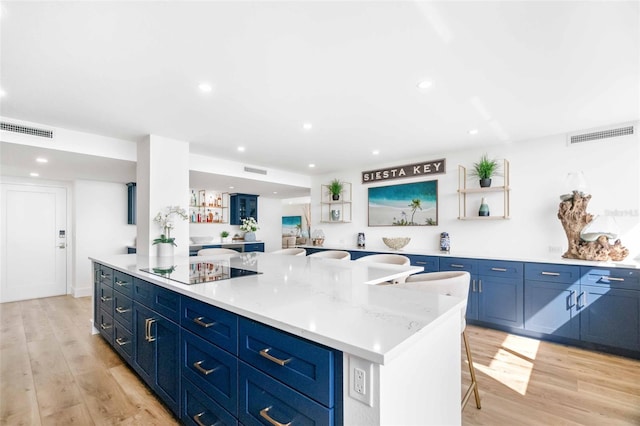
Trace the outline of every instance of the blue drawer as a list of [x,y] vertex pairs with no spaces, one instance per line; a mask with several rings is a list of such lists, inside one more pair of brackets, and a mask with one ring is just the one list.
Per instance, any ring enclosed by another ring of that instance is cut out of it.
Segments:
[[99,285],[98,298],[97,305],[98,309],[101,309],[111,314],[113,307],[113,288],[106,284],[101,282]]
[[356,250],[348,250],[351,255],[351,260],[355,260],[362,257],[377,254],[379,254],[379,252],[375,252]]
[[580,279],[580,267],[578,266],[553,264],[537,263],[525,263],[525,279],[548,282],[567,283],[578,283]]
[[109,343],[113,344],[113,330],[114,322],[112,317],[110,313],[106,312],[102,309],[100,309],[98,315],[98,324],[96,324],[96,328],[98,329],[100,333]]
[[114,275],[113,286],[115,290],[131,298],[133,294],[133,277],[127,274],[125,274],[119,271],[114,271]]
[[182,375],[190,380],[224,408],[232,414],[237,415],[238,391],[238,361],[236,357],[223,350],[188,332],[183,332],[182,350],[183,352]]
[[112,287],[113,285],[113,270],[110,268],[106,267],[102,265],[99,265],[97,276],[100,282],[104,284]]
[[227,412],[219,405],[205,395],[199,388],[192,384],[189,380],[183,379],[182,384],[182,407],[181,420],[183,424],[191,426],[211,425],[222,426],[237,426],[238,422],[232,415]]
[[178,323],[180,319],[180,294],[140,279],[135,278],[133,288],[133,300],[138,302],[159,313],[172,321]]
[[492,276],[518,279],[522,280],[524,266],[522,262],[503,261],[491,260],[478,260],[478,274],[485,276]]
[[114,293],[113,304],[114,308],[113,311],[113,315],[114,319],[127,329],[130,331],[132,330],[133,320],[132,303],[133,305],[132,299],[115,291]]
[[132,333],[123,326],[116,321],[113,328],[113,343],[114,347],[118,353],[130,363],[132,362],[133,350]]
[[330,350],[313,343],[244,318],[239,318],[239,357],[244,361],[330,408],[334,406],[334,390],[333,386],[335,370],[335,354]]
[[334,424],[334,410],[321,405],[244,363],[240,361],[240,396],[239,419],[242,424],[248,426],[259,426],[273,424],[294,424],[298,426],[328,426]]
[[478,267],[478,261],[475,259],[462,258],[448,257],[440,257],[439,262],[439,267],[440,271],[466,271],[473,275],[477,273]]
[[180,322],[183,327],[202,337],[212,343],[236,355],[238,354],[238,317],[234,314],[210,305],[200,301],[183,296],[182,301],[182,314]]
[[614,268],[592,267],[580,267],[581,275],[581,284],[589,284],[606,286],[612,288],[636,290],[640,290],[640,270],[634,269]]
[[244,245],[244,252],[264,252],[264,243],[248,243]]
[[436,256],[409,255],[405,255],[410,258],[411,265],[416,266],[420,266],[424,267],[424,272],[439,272],[439,258]]

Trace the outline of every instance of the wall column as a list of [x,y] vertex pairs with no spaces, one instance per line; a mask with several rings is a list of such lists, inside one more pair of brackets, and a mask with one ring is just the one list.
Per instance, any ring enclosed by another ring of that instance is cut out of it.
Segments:
[[[137,253],[144,255],[156,256],[156,247],[152,245],[152,241],[160,236],[163,231],[159,224],[152,220],[158,212],[164,212],[167,206],[182,206],[188,213],[189,193],[189,143],[149,134],[143,141],[137,143]],[[175,255],[189,256],[189,222],[176,216],[171,236],[176,238]]]

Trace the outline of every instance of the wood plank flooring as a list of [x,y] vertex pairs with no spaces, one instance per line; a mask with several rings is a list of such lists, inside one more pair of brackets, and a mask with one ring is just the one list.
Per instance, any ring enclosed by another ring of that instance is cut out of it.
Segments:
[[[99,336],[90,334],[91,298],[59,297],[0,304],[0,425],[175,425],[179,422],[153,395],[137,376]],[[640,425],[640,361],[588,351],[511,335],[503,332],[468,326],[467,331],[469,337],[481,395],[482,409],[476,410],[472,396],[463,413],[463,425]],[[468,367],[463,361],[463,384],[469,381]]]

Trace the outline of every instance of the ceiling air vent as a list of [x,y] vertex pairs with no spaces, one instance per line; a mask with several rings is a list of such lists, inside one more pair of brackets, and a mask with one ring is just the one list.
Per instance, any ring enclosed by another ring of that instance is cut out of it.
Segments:
[[0,122],[0,130],[5,131],[24,134],[27,135],[53,139],[53,131],[49,130],[19,125],[9,123],[5,122]]
[[570,145],[585,142],[595,141],[597,140],[627,136],[633,136],[635,130],[633,125],[621,127],[602,129],[586,133],[574,134],[568,134],[568,144]]
[[247,172],[259,174],[266,175],[268,171],[264,170],[255,168],[247,167],[245,165],[244,170],[246,172]]

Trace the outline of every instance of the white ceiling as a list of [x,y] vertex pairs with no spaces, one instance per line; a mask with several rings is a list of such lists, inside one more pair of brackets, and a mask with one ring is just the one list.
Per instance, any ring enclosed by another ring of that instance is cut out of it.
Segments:
[[[306,1],[210,2],[163,1],[153,2],[1,2],[0,40],[1,80],[0,116],[136,141],[149,133],[190,142],[191,151],[259,166],[306,174],[324,174],[346,169],[365,170],[376,164],[425,159],[449,151],[505,142],[520,142],[545,136],[637,120],[640,116],[640,2],[523,1],[419,2]],[[211,93],[202,93],[197,86],[205,80],[215,87]],[[417,83],[427,78],[433,84],[427,91],[416,88]],[[309,131],[302,127],[308,120],[314,126]]]

